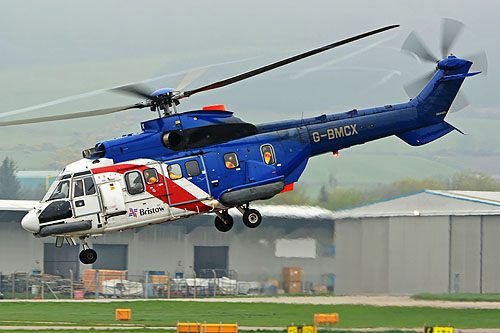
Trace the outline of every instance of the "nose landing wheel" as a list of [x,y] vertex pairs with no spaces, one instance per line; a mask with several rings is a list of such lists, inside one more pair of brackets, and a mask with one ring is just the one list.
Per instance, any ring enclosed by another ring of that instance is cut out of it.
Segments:
[[89,246],[85,240],[85,237],[80,237],[81,242],[83,249],[80,253],[79,256],[80,261],[84,264],[93,264],[97,259],[97,252],[89,247]]
[[214,222],[215,224],[216,229],[221,232],[228,232],[232,228],[234,223],[233,219],[230,214],[226,211],[220,211],[222,212],[217,212],[216,215],[217,215]]
[[80,252],[79,257],[80,261],[84,264],[93,264],[97,259],[97,254],[95,250],[91,249],[85,249]]

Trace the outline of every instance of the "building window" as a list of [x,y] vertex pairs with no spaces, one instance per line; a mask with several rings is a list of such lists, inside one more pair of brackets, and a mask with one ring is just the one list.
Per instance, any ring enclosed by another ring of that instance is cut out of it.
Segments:
[[224,154],[223,159],[224,157],[224,161],[226,168],[231,169],[236,168],[239,166],[239,162],[236,153],[232,152],[230,153]]
[[182,173],[181,166],[178,164],[171,164],[167,166],[168,174],[169,178],[172,180],[174,180],[182,178]]
[[200,167],[198,161],[194,160],[193,160],[185,162],[185,166],[186,172],[188,177],[194,177],[200,175],[201,173]]
[[128,193],[132,195],[139,194],[143,192],[144,192],[144,186],[140,172],[136,171],[133,171],[126,174],[125,175],[125,179]]
[[156,169],[152,168],[150,168],[145,170],[144,170],[143,174],[147,185],[153,185],[159,182],[159,178]]
[[271,165],[276,163],[276,160],[274,150],[271,144],[266,144],[261,147],[261,149],[262,157],[265,164]]

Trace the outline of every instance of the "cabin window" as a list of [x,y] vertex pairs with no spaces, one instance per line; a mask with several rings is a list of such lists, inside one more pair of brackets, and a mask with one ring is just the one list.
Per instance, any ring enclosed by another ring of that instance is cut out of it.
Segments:
[[86,196],[87,195],[91,195],[96,193],[96,188],[93,180],[92,177],[87,177],[83,179],[85,191]]
[[139,194],[143,192],[144,192],[144,186],[140,172],[136,171],[131,171],[133,172],[126,173],[125,176],[125,180],[127,188],[128,193],[132,195]]
[[239,166],[239,162],[236,153],[232,152],[230,153],[224,154],[223,159],[224,157],[224,161],[226,168],[231,169],[236,168]]
[[74,187],[73,196],[74,198],[79,197],[84,195],[83,182],[81,179],[80,180],[76,180],[74,183]]
[[182,173],[181,166],[178,164],[171,164],[167,166],[168,175],[171,180],[176,180],[182,178]]
[[200,167],[198,161],[194,160],[190,160],[192,161],[187,161],[185,164],[186,174],[187,172],[188,177],[194,177],[200,175],[201,173]]
[[70,189],[69,181],[67,180],[63,181],[62,181],[58,184],[53,193],[50,197],[49,200],[61,199],[68,198]]
[[158,183],[159,181],[158,173],[157,173],[156,169],[152,168],[150,168],[145,170],[144,170],[143,174],[147,185],[152,185]]
[[261,151],[263,160],[265,164],[271,165],[276,163],[276,160],[274,150],[271,144],[266,144],[262,146],[261,147]]

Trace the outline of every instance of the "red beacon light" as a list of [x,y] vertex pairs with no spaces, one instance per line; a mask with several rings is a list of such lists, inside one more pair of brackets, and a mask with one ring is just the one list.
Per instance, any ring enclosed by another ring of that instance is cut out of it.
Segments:
[[209,106],[206,106],[201,109],[203,110],[213,110],[222,111],[226,111],[225,105],[213,105]]
[[336,158],[340,157],[339,156],[339,152],[338,151],[334,151],[336,152],[333,152],[333,156]]

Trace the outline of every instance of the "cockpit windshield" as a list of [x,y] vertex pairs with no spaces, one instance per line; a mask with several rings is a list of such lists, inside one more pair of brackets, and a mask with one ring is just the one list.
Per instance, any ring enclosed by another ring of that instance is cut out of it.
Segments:
[[53,182],[42,200],[42,202],[44,202],[61,198],[67,198],[69,193],[69,179],[71,176],[70,174],[66,174],[64,175],[60,174]]
[[62,180],[64,181],[60,181],[56,186],[55,189],[50,196],[47,201],[58,199],[64,199],[69,197],[69,188],[70,188],[69,184],[69,180]]

